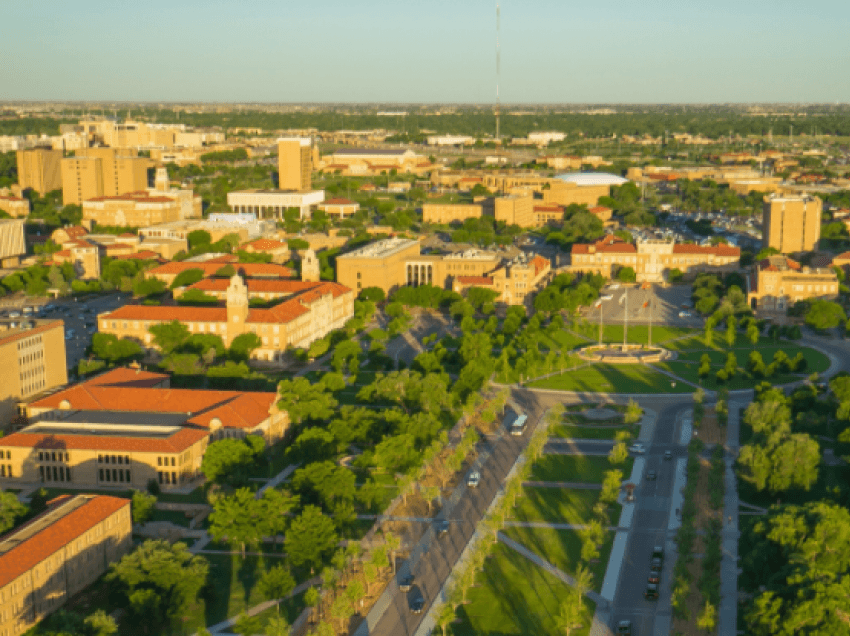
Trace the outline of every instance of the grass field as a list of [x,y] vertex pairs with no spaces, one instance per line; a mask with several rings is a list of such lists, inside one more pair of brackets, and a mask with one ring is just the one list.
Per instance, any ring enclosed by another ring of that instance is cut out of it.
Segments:
[[567,391],[605,393],[690,393],[694,390],[692,386],[675,381],[665,374],[646,366],[625,365],[593,364],[549,378],[530,383],[528,387]]
[[[507,536],[545,559],[564,572],[574,575],[581,561],[580,557],[582,541],[578,531],[546,528],[509,527],[501,531]],[[615,534],[608,531],[605,542],[600,546],[600,557],[595,562],[590,564],[590,569],[593,575],[593,589],[600,592]]]
[[604,479],[604,473],[615,468],[621,470],[626,477],[630,476],[634,459],[629,456],[623,464],[615,466],[611,464],[606,456],[568,455],[560,455],[550,454],[542,457],[533,464],[530,479],[536,481],[571,482],[602,483]]
[[[592,518],[594,505],[598,500],[601,493],[599,490],[577,490],[562,488],[546,488],[528,487],[523,490],[523,496],[517,500],[517,505],[514,509],[513,519],[517,521],[541,521],[581,525]],[[618,503],[610,507],[610,517],[613,523],[618,521],[621,507]]]
[[[450,633],[454,636],[496,635],[501,636],[556,636],[564,633],[558,627],[558,617],[561,603],[572,590],[567,585],[503,544],[496,544],[474,585],[468,592],[467,603],[458,609],[458,622],[450,625]],[[571,636],[587,636],[595,606],[591,601],[585,600],[586,612],[582,628],[571,632]]]

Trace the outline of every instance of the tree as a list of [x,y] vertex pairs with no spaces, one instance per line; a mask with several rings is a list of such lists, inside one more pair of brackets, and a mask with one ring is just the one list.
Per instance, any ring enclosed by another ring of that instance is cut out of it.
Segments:
[[157,499],[154,495],[149,494],[143,491],[135,490],[133,493],[131,506],[133,523],[138,524],[142,524],[147,522],[151,518]]
[[610,504],[616,503],[619,493],[623,478],[623,472],[619,470],[611,470],[605,472],[600,501]]
[[17,499],[16,493],[0,491],[0,535],[14,527],[17,518],[27,514],[27,507]]
[[249,488],[241,488],[230,496],[220,497],[213,505],[213,511],[209,516],[210,527],[209,531],[211,536],[217,541],[226,541],[233,544],[239,544],[244,558],[247,544],[257,545],[263,537],[263,523],[265,507]]
[[358,296],[359,299],[378,303],[382,302],[386,299],[386,295],[383,289],[379,287],[369,287],[362,289]]
[[91,636],[111,636],[119,631],[115,620],[103,610],[99,609],[91,615],[85,618],[84,622]]
[[617,277],[621,282],[632,283],[636,281],[636,274],[634,268],[629,266],[625,266],[620,268],[617,273]]
[[703,610],[697,620],[697,626],[701,629],[705,630],[708,633],[713,633],[716,627],[717,609],[709,600],[706,600]]
[[289,636],[291,627],[285,617],[281,616],[279,615],[273,615],[268,619],[264,633],[263,631],[264,636]]
[[249,469],[255,458],[255,454],[252,448],[243,440],[232,438],[225,438],[211,443],[207,448],[202,459],[201,470],[207,479],[213,482],[220,483],[241,484],[246,482]]
[[621,464],[628,458],[628,451],[625,443],[621,442],[615,444],[608,456],[611,463],[616,465]]
[[736,321],[734,317],[730,315],[727,319],[727,327],[725,337],[728,346],[731,347],[735,344],[736,338]]
[[279,608],[280,600],[286,598],[295,587],[295,580],[288,568],[278,565],[264,572],[258,583],[258,587],[261,593],[267,598],[276,600],[277,609],[279,613]]
[[98,358],[110,363],[120,363],[140,358],[144,355],[141,346],[135,341],[125,338],[120,339],[112,334],[98,332],[93,334],[91,348],[93,354]]
[[835,302],[819,299],[810,300],[805,316],[805,324],[817,330],[824,330],[833,328],[847,321],[847,317],[841,305]]
[[582,626],[585,613],[586,610],[582,596],[575,592],[569,592],[560,606],[560,612],[557,619],[559,629],[563,630],[566,636],[570,636],[574,630]]
[[165,282],[153,277],[147,278],[140,274],[138,278],[134,281],[132,290],[135,296],[145,298],[165,292],[167,287]]
[[189,286],[202,280],[205,276],[204,271],[199,268],[191,268],[183,271],[176,275],[169,288],[172,289]]
[[240,636],[254,636],[262,632],[262,620],[257,616],[251,616],[243,611],[237,618],[234,625],[234,631]]
[[211,245],[212,237],[210,233],[204,230],[194,230],[187,235],[187,241],[189,249],[193,250],[198,247]]
[[329,418],[334,414],[334,410],[339,403],[326,391],[326,387],[320,382],[312,385],[306,378],[297,377],[290,380],[281,381],[278,387],[279,400],[278,405],[280,409],[287,412],[292,422],[298,424],[307,419],[321,420]]
[[436,621],[442,631],[442,635],[446,636],[446,631],[448,624],[454,620],[455,616],[455,610],[450,603],[442,603],[436,613]]
[[321,565],[322,561],[332,553],[338,542],[338,538],[333,520],[323,514],[317,506],[307,505],[299,516],[294,519],[285,537],[285,547],[291,563],[296,566],[307,565],[313,570]]
[[321,506],[327,513],[334,513],[342,506],[353,503],[356,493],[356,478],[352,471],[331,461],[314,462],[296,471],[293,476],[292,483],[293,490],[299,494],[303,502]]
[[248,332],[235,337],[231,343],[228,352],[232,360],[239,361],[248,362],[253,351],[261,346],[262,342],[259,336],[254,333]]
[[148,330],[153,337],[154,342],[166,356],[180,347],[189,337],[189,331],[187,327],[177,320],[150,326]]
[[114,584],[119,592],[127,599],[126,608],[132,621],[150,631],[155,631],[161,627],[172,623],[182,614],[189,603],[193,601],[206,581],[209,567],[204,557],[192,555],[185,544],[181,542],[173,544],[160,540],[148,540],[114,565],[106,577],[107,583]]
[[755,346],[758,344],[760,334],[758,326],[755,322],[750,322],[747,328],[746,334],[752,345]]
[[643,415],[643,410],[633,399],[629,399],[624,417],[624,422],[627,424],[634,424],[638,422]]

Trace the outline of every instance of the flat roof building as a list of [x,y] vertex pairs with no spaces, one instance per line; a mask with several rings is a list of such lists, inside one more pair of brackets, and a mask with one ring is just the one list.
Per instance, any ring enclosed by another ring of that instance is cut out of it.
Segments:
[[148,186],[148,168],[152,165],[150,159],[137,157],[135,151],[125,149],[107,148],[88,148],[79,150],[74,157],[62,159],[61,170],[63,197],[63,203],[81,205],[84,201],[98,197],[107,197],[145,190]]
[[325,195],[323,190],[297,192],[292,190],[278,189],[248,189],[228,192],[227,197],[228,206],[235,212],[253,214],[259,219],[268,219],[283,220],[286,209],[299,208],[300,218],[310,218],[312,208],[322,203]]
[[817,250],[820,234],[822,210],[822,202],[820,198],[806,195],[792,196],[769,195],[764,198],[763,213],[763,248],[772,247],[784,254]]
[[130,500],[110,496],[82,494],[73,497],[65,495],[49,502],[48,509],[25,524],[0,538],[0,634],[11,636],[21,635],[91,584],[132,549]]
[[26,247],[24,229],[25,219],[0,219],[0,263],[4,267],[17,265],[21,256],[26,254]]
[[278,139],[278,153],[279,185],[280,189],[301,192],[311,191],[312,177],[312,146],[310,138],[296,137]]
[[18,181],[21,190],[32,189],[42,195],[62,188],[61,162],[64,155],[63,150],[56,150],[40,148],[26,150],[18,150],[16,154],[17,161]]

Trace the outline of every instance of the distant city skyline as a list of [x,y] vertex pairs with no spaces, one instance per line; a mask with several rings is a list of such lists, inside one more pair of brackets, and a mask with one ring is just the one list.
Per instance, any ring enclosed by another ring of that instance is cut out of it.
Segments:
[[[303,3],[248,0],[239,3],[223,0],[133,3],[98,0],[58,3],[42,1],[4,6],[6,49],[14,52],[13,61],[0,67],[0,100],[251,102],[491,103],[495,101],[495,1],[474,0],[458,3],[441,0],[418,4],[375,0],[356,2],[325,0]],[[575,6],[564,2],[501,0],[501,99],[503,103],[702,103],[740,102],[821,103],[850,102],[850,61],[845,42],[850,19],[850,2],[815,0],[804,6],[790,0],[717,0],[712,3],[629,2],[625,0],[600,0]]]

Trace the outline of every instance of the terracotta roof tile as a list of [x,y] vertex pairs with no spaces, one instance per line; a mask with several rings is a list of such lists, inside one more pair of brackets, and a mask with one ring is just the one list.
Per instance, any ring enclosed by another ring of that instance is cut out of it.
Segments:
[[494,281],[492,277],[486,276],[458,276],[457,279],[458,282],[465,285],[492,285]]
[[323,202],[321,205],[343,205],[341,206],[359,205],[355,202],[345,198],[333,198]]
[[127,436],[117,433],[111,436],[60,433],[54,434],[17,432],[0,439],[0,446],[11,447],[30,448],[38,450],[55,449],[104,451],[181,453],[209,435],[209,429],[186,427],[182,427],[167,438],[155,437]]
[[[212,276],[223,266],[223,262],[214,262],[208,261],[199,263],[193,262],[178,262],[174,261],[163,264],[148,271],[148,275],[175,275],[190,269],[201,269],[206,276]],[[291,269],[281,265],[269,263],[234,263],[234,268],[241,274],[247,277],[267,277],[290,278],[293,274]]]
[[111,312],[99,315],[98,319],[105,320],[168,321],[176,320],[186,323],[191,322],[227,322],[227,308],[207,307],[153,306],[143,305],[126,305]]
[[250,247],[256,250],[268,250],[284,248],[288,248],[288,245],[284,242],[271,239],[266,239],[262,238],[254,241],[243,244],[240,249],[244,249]]
[[[20,543],[0,556],[0,588],[4,587],[68,544],[81,536],[108,517],[130,504],[130,500],[100,495],[93,498]],[[10,538],[17,532],[38,522],[45,516],[55,511],[64,505],[69,505],[69,501],[66,499],[59,501],[26,524],[5,535],[2,539]]]
[[19,340],[27,338],[37,334],[44,333],[53,329],[60,329],[64,333],[64,322],[61,320],[55,320],[43,325],[30,329],[23,330],[17,333],[4,336],[0,331],[0,346]]
[[715,246],[703,246],[692,244],[688,244],[676,243],[673,248],[673,254],[712,254],[718,256],[740,257],[740,248],[721,243]]

